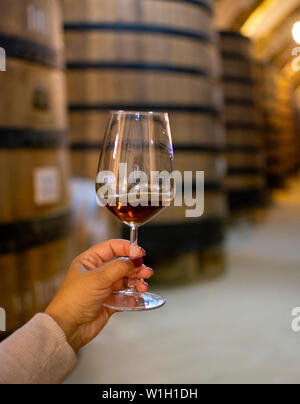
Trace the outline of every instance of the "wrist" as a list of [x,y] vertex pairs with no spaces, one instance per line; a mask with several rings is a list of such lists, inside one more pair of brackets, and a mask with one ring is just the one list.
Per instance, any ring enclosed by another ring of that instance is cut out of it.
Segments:
[[64,333],[69,344],[76,353],[79,349],[80,347],[79,345],[76,341],[76,327],[71,324],[72,323],[67,320],[66,321],[66,316],[60,313],[60,311],[54,308],[50,305],[45,309],[45,314],[50,315],[62,330]]

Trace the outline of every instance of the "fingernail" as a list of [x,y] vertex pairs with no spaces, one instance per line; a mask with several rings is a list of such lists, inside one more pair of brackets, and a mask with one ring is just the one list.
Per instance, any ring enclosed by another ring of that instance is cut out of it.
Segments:
[[154,270],[152,268],[148,267],[145,268],[149,270],[152,272],[154,272]]
[[146,251],[141,247],[140,248],[143,253],[143,255],[146,255]]
[[148,283],[143,279],[141,280],[144,285],[148,287]]
[[143,264],[143,259],[141,258],[135,258],[137,259],[132,259],[132,262],[135,268],[138,268],[142,266]]

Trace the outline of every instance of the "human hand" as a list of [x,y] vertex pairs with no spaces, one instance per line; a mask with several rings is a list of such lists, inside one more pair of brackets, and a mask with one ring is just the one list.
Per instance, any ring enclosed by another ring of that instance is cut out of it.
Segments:
[[145,255],[145,251],[138,246],[136,258],[140,258],[132,261],[131,259],[127,258],[130,254],[130,245],[129,241],[123,240],[109,240],[109,241],[96,245],[75,258],[71,265],[58,293],[44,312],[51,316],[65,332],[69,343],[75,351],[77,351],[97,336],[107,323],[109,319],[116,311],[103,306],[104,301],[110,296],[113,291],[122,290],[127,287],[127,278],[133,275],[137,278],[136,285],[138,291],[143,293],[147,291],[148,285],[142,280],[149,278],[153,273],[152,269],[146,267],[141,259]]

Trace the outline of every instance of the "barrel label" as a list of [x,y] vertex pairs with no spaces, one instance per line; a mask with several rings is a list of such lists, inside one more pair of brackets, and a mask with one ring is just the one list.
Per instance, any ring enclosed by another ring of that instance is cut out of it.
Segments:
[[43,88],[36,88],[33,93],[33,107],[42,111],[46,111],[50,109],[50,98],[48,90]]
[[27,8],[27,23],[29,31],[33,31],[43,35],[49,35],[50,31],[49,17],[46,11],[39,9],[33,5],[29,5]]
[[61,187],[59,173],[57,168],[53,167],[40,167],[34,170],[34,201],[36,205],[43,205],[56,203],[60,200]]

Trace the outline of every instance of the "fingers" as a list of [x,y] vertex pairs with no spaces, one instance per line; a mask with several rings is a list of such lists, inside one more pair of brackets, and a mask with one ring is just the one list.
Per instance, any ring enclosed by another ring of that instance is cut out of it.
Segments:
[[118,258],[104,265],[93,272],[93,276],[95,276],[95,282],[97,282],[98,286],[102,288],[111,288],[116,282],[121,281],[124,277],[128,277],[130,274],[134,273],[135,269],[132,261],[128,258]]
[[143,278],[146,279],[150,278],[153,274],[154,273],[152,269],[144,265],[143,265],[139,271],[137,273],[135,277],[141,279]]
[[139,292],[143,293],[147,292],[148,288],[148,283],[143,280],[137,280],[136,283],[136,288]]
[[[113,285],[113,289],[114,291],[118,291],[126,289],[128,286],[128,281],[127,279],[123,279],[123,280],[117,282]],[[147,291],[148,289],[148,285],[143,279],[139,279],[137,280],[136,281],[136,288],[139,292],[143,293]]]
[[[96,268],[102,265],[106,262],[111,260],[116,257],[130,257],[130,242],[127,240],[113,239],[97,245],[89,249],[79,256],[79,260],[89,269]],[[137,246],[136,251],[136,258],[142,258],[146,253],[142,248]]]
[[[144,265],[141,268],[134,276],[137,280],[140,279],[149,279],[153,274],[154,273],[152,269]],[[125,278],[123,279],[118,281],[114,283],[113,288],[113,290],[117,291],[118,290],[122,290],[126,288],[127,286],[127,278]]]

